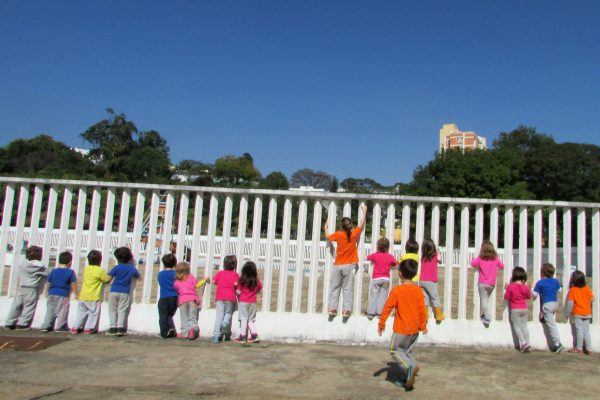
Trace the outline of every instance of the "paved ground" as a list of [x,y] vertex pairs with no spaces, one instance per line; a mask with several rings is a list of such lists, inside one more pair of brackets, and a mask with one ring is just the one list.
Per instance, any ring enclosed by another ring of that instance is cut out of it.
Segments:
[[[119,399],[270,399],[462,399],[600,399],[600,356],[579,356],[565,353],[558,355],[540,351],[524,354],[506,349],[449,348],[417,345],[415,355],[421,367],[413,392],[407,392],[391,383],[398,375],[384,346],[346,346],[331,344],[286,344],[265,342],[246,348],[234,343],[216,345],[204,340],[190,341],[178,339],[166,340],[154,337],[134,336],[119,338],[101,335],[89,336],[79,335],[40,351],[11,351],[8,344],[0,352],[0,400],[21,399]],[[32,332],[1,332],[0,339],[5,343],[8,336],[40,337],[42,333]]]

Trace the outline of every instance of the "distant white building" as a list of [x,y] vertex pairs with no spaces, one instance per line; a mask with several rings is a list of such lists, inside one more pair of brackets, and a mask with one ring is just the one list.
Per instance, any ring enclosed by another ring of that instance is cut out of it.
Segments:
[[444,124],[440,130],[440,138],[439,149],[440,151],[454,148],[467,149],[487,149],[486,138],[478,135],[475,132],[469,131],[464,132],[459,129],[456,124],[451,123],[449,124]]

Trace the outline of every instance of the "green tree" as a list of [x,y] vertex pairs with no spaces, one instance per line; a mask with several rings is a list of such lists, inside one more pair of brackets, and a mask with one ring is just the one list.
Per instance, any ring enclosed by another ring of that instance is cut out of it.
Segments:
[[250,154],[245,153],[240,157],[236,157],[232,155],[227,155],[216,160],[214,168],[214,175],[218,183],[229,186],[252,186],[256,184],[261,177],[260,173],[255,167],[253,163],[253,159]]
[[184,181],[193,185],[206,186],[211,186],[213,183],[213,166],[200,161],[187,159],[179,162],[175,169],[176,173],[182,177],[183,177]]
[[340,185],[348,192],[353,193],[381,193],[387,191],[385,187],[379,183],[372,179],[368,178],[347,178],[342,181]]
[[305,168],[295,171],[291,178],[290,184],[292,187],[309,186],[322,189],[329,190],[332,185],[334,177],[326,172],[320,171],[315,171],[309,168]]
[[282,172],[278,171],[274,171],[269,174],[264,178],[260,181],[259,188],[278,190],[287,190],[289,187],[289,183],[287,178]]

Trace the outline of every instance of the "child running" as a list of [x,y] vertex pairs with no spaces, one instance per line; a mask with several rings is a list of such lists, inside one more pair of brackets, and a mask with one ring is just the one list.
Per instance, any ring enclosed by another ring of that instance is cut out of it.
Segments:
[[258,277],[256,265],[253,261],[247,261],[242,268],[237,291],[239,298],[238,314],[240,322],[240,335],[236,342],[258,342],[259,340],[255,325],[257,308],[257,295],[262,288],[262,283]]
[[178,302],[181,324],[181,331],[182,333],[179,337],[193,340],[199,337],[200,332],[198,324],[198,317],[201,301],[196,290],[210,281],[209,279],[197,280],[195,276],[190,272],[190,265],[186,262],[179,262],[176,267],[176,271],[175,280],[173,286],[178,295]]
[[530,353],[529,337],[529,333],[527,325],[528,317],[528,307],[527,300],[531,299],[531,292],[530,287],[526,284],[527,280],[527,274],[524,268],[517,266],[512,271],[511,283],[507,285],[504,296],[504,299],[507,301],[510,312],[510,323],[513,334],[513,339],[519,350],[524,353]]
[[586,284],[586,277],[583,272],[577,270],[572,273],[569,290],[564,309],[564,314],[565,318],[570,320],[573,339],[573,347],[567,352],[572,353],[591,355],[591,338],[589,330],[589,326],[592,318],[592,303],[594,296],[591,290]]
[[341,219],[340,230],[332,233],[328,231],[328,224],[325,222],[324,229],[325,235],[328,241],[337,243],[337,250],[333,268],[331,268],[330,289],[328,305],[328,314],[332,317],[336,315],[339,301],[340,291],[343,290],[343,305],[342,316],[346,318],[350,317],[352,311],[353,299],[353,282],[354,270],[359,260],[358,254],[357,245],[366,222],[367,207],[364,203],[361,207],[362,213],[362,217],[357,227],[353,228],[352,220],[346,216]]
[[419,367],[416,363],[411,353],[413,348],[416,344],[419,335],[419,331],[427,334],[424,292],[412,280],[418,270],[418,262],[409,259],[401,262],[399,268],[399,273],[401,284],[393,288],[384,306],[378,325],[378,333],[380,337],[385,329],[385,323],[392,310],[395,309],[393,332],[390,344],[390,351],[393,358],[405,373],[404,382],[396,382],[397,385],[403,385],[407,391],[412,390]]
[[79,297],[76,325],[70,329],[72,334],[77,334],[83,331],[84,334],[93,334],[98,332],[101,306],[103,295],[103,284],[108,283],[113,279],[101,268],[102,256],[101,251],[95,250],[91,250],[87,256],[88,264],[85,268],[83,273],[82,286]]
[[532,293],[534,299],[540,296],[540,312],[539,319],[543,326],[544,333],[550,350],[557,354],[564,350],[564,346],[561,343],[559,334],[555,319],[555,315],[558,308],[558,292],[561,291],[561,284],[559,280],[554,278],[555,270],[554,266],[550,263],[542,264],[541,272],[542,278],[536,283]]
[[160,336],[164,338],[172,338],[177,336],[173,318],[177,310],[178,294],[174,287],[175,276],[176,276],[175,268],[177,264],[177,257],[170,253],[165,255],[161,259],[164,269],[158,273],[157,279],[159,284],[160,290],[158,305]]
[[481,321],[486,328],[490,326],[491,319],[489,311],[489,297],[495,288],[497,277],[497,271],[500,269],[504,269],[504,265],[498,257],[495,249],[492,243],[488,240],[484,240],[481,246],[479,256],[475,258],[471,261],[471,266],[479,270],[478,285],[478,289],[480,300]]
[[48,278],[48,292],[46,314],[41,328],[41,332],[46,333],[53,331],[56,325],[56,331],[65,332],[69,332],[68,319],[70,304],[70,300],[71,290],[78,298],[77,278],[75,272],[71,270],[72,258],[72,254],[68,252],[63,252],[59,254],[58,260],[59,266],[51,271]]
[[113,278],[109,296],[109,318],[110,326],[107,335],[112,335],[123,336],[127,334],[128,319],[132,303],[131,294],[132,284],[132,279],[141,280],[139,272],[133,264],[134,258],[130,249],[126,247],[120,247],[115,250],[114,255],[118,263],[107,275]]
[[445,318],[441,307],[441,303],[437,285],[438,277],[438,264],[439,262],[436,247],[433,241],[429,239],[425,239],[422,244],[421,249],[421,272],[419,284],[424,291],[426,304],[432,308],[437,325],[440,324]]
[[19,266],[18,273],[18,283],[17,290],[6,320],[5,327],[10,330],[30,330],[39,298],[41,289],[48,274],[47,266],[42,263],[42,248],[37,246],[29,246],[26,251],[26,261]]
[[388,296],[390,281],[390,270],[398,264],[393,256],[389,252],[390,241],[386,238],[382,237],[377,242],[377,251],[366,258],[373,263],[372,279],[370,284],[369,297],[366,317],[371,320],[377,315],[381,315],[382,310]]
[[235,305],[237,300],[236,295],[236,288],[240,277],[236,271],[237,263],[237,258],[233,255],[227,255],[223,261],[223,270],[219,271],[213,278],[213,282],[216,286],[216,313],[215,322],[212,340],[213,343],[218,343],[222,340],[227,341],[231,339],[231,323]]

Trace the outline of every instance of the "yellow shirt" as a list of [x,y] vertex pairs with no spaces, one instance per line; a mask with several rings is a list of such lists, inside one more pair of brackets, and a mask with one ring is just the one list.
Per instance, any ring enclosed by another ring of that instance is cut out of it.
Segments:
[[108,274],[100,266],[94,265],[89,265],[84,269],[82,286],[79,297],[79,301],[102,301],[102,285],[110,280]]
[[[420,258],[418,254],[416,253],[405,253],[405,254],[401,256],[398,260],[398,264],[399,263],[405,260],[410,259],[416,261],[418,264],[420,259]],[[414,282],[419,282],[419,274],[418,274],[411,280]]]

